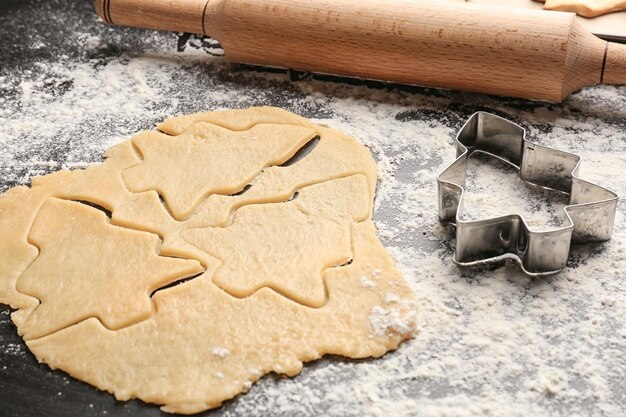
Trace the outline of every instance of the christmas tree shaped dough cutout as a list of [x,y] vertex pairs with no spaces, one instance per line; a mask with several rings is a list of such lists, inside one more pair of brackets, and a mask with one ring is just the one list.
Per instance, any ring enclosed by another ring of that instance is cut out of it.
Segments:
[[[144,132],[108,150],[105,162],[85,170],[64,171],[33,179],[31,187],[18,187],[0,196],[0,247],[11,249],[0,252],[0,301],[18,309],[11,317],[30,349],[39,360],[115,395],[120,400],[135,398],[161,405],[168,412],[195,413],[215,407],[249,389],[252,384],[270,371],[294,377],[305,363],[329,354],[354,358],[379,357],[413,335],[413,295],[377,237],[372,218],[377,166],[368,150],[351,137],[277,108],[265,108],[211,112],[173,118],[159,125],[162,132]],[[318,142],[308,154],[298,152],[315,137]]]
[[351,224],[367,219],[369,207],[369,198],[366,178],[362,174],[314,185],[301,189],[291,201],[285,202],[244,206],[237,211],[233,224],[228,227],[193,229],[182,232],[183,238],[206,252],[220,259],[223,263],[213,277],[213,282],[229,293],[239,297],[247,297],[263,287],[270,287],[302,304],[313,307],[322,307],[326,301],[326,292],[322,276],[326,269],[346,264],[352,259]]
[[235,132],[210,124],[198,123],[179,136],[172,137],[154,132],[142,133],[131,140],[133,144],[143,157],[143,161],[136,166],[126,169],[123,173],[124,180],[131,191],[136,192],[155,190],[161,195],[175,218],[181,220],[189,217],[204,196],[214,194],[233,194],[239,192],[248,184],[266,167],[283,163],[293,156],[302,146],[315,136],[315,131],[309,128],[272,124],[259,124],[246,131]]
[[51,198],[43,204],[34,222],[29,237],[30,242],[39,248],[39,255],[17,281],[17,291],[39,298],[40,304],[22,326],[21,330],[25,338],[38,338],[95,315],[108,329],[117,329],[149,317],[155,311],[149,296],[152,292],[175,281],[200,273],[203,269],[198,261],[158,256],[160,241],[157,235],[111,225],[103,212],[81,203]]

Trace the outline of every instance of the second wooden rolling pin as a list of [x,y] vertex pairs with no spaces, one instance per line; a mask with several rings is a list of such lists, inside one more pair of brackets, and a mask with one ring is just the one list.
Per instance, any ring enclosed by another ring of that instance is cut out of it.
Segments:
[[626,46],[601,40],[585,30],[570,13],[510,9],[463,3],[405,0],[95,0],[98,14],[110,24],[205,34],[217,39],[224,49],[226,58],[238,62],[349,76],[558,102],[582,87],[600,83],[626,84]]

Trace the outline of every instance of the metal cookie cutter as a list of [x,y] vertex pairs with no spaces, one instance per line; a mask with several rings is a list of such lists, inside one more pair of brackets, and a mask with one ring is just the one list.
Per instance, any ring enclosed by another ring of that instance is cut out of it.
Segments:
[[[454,262],[461,266],[473,266],[509,259],[518,261],[523,271],[530,276],[539,276],[557,273],[566,266],[571,243],[587,243],[609,240],[612,232],[618,198],[616,193],[581,179],[577,175],[581,159],[573,154],[530,143],[525,138],[525,130],[510,121],[486,112],[478,112],[470,117],[456,137],[457,159],[438,176],[439,214],[440,221],[456,225],[456,244]],[[564,208],[567,224],[559,228],[545,231],[532,231],[522,216],[515,214],[480,220],[463,221],[458,217],[462,209],[466,172],[466,161],[473,151],[481,151],[506,162],[518,169],[520,179],[534,185],[562,192],[569,195],[569,204]]]

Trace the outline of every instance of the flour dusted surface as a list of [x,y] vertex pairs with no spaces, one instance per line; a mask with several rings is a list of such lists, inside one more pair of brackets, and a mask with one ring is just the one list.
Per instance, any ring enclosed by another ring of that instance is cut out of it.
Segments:
[[[211,58],[206,52],[219,52],[213,42],[189,38],[183,52],[176,52],[177,35],[108,28],[93,19],[80,27],[67,16],[90,16],[89,5],[75,5],[63,12],[41,1],[39,14],[68,29],[62,41],[26,31],[18,41],[26,56],[41,57],[19,65],[9,59],[0,68],[0,190],[29,182],[30,176],[98,162],[104,149],[167,116],[219,108],[238,108],[266,104],[279,106],[345,131],[363,141],[377,157],[380,180],[374,218],[382,238],[419,296],[415,314],[421,332],[398,350],[374,361],[346,361],[332,357],[307,366],[296,379],[267,378],[253,386],[248,394],[228,404],[219,412],[223,415],[316,415],[523,416],[621,416],[626,405],[626,323],[626,233],[623,201],[619,204],[613,240],[605,244],[576,248],[565,272],[549,279],[530,280],[514,266],[463,274],[451,263],[453,235],[437,222],[436,174],[455,158],[453,137],[472,112],[486,109],[521,124],[536,143],[580,154],[582,158],[581,177],[616,191],[622,197],[626,192],[626,88],[607,86],[585,89],[560,106],[435,90],[340,84],[312,78],[290,83],[284,73],[266,73],[239,66],[229,67],[219,58]],[[27,355],[25,350],[2,345],[9,352],[0,357],[0,378],[14,366],[7,355]],[[158,409],[130,404],[122,407],[137,411],[137,415],[158,415]],[[112,414],[114,409],[99,405],[86,409],[86,415]],[[66,395],[64,380],[62,376],[57,390]],[[18,17],[28,23],[25,8]],[[47,376],[47,368],[35,371]]]

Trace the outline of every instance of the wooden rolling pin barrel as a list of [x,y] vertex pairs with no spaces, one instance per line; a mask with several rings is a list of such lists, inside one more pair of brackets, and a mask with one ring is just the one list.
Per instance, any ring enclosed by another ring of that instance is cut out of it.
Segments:
[[582,87],[601,83],[626,84],[626,45],[603,41],[585,30],[570,13],[512,9],[443,1],[369,0],[96,0],[98,14],[110,24],[205,34],[217,39],[224,49],[226,58],[237,62],[388,81],[558,102]]

